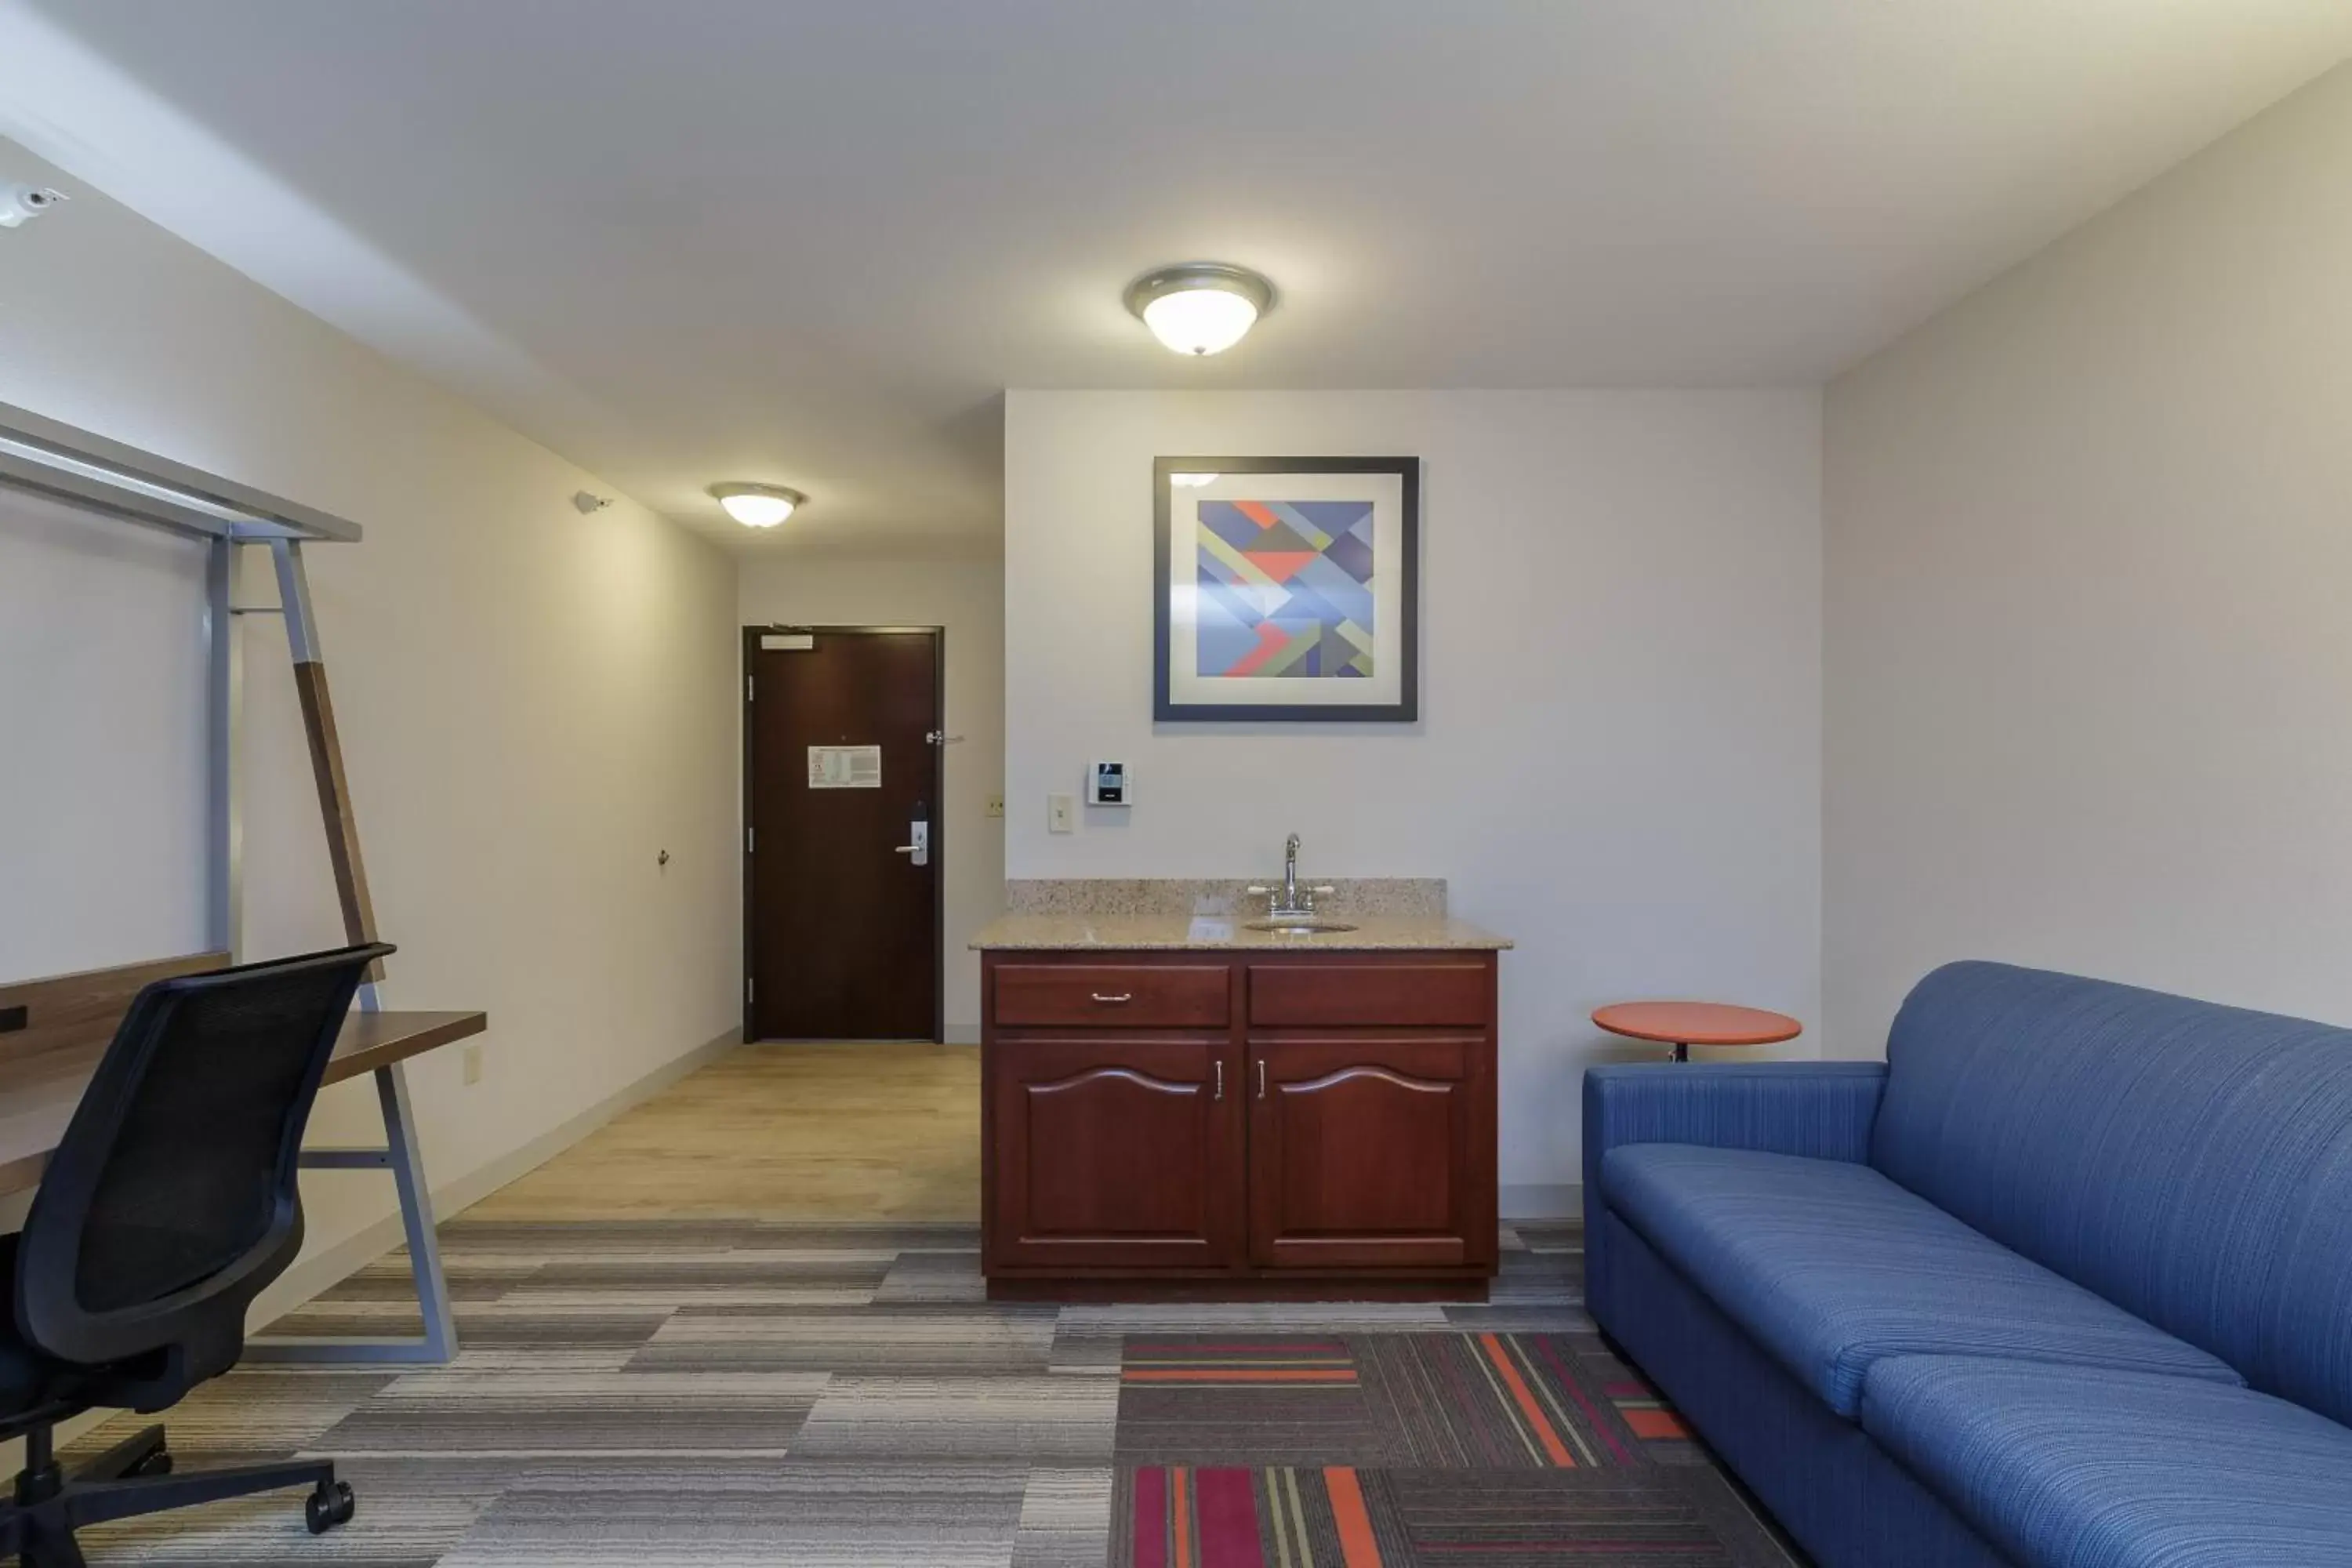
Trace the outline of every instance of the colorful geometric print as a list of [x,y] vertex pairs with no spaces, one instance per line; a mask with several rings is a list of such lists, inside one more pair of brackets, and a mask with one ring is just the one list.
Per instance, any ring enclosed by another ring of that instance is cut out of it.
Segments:
[[1197,503],[1197,670],[1200,677],[1364,679],[1374,672],[1373,505],[1370,500],[1211,500]]
[[1517,1568],[1543,1564],[1611,1564],[1617,1568],[1786,1568],[1796,1560],[1713,1474],[1704,1471],[1594,1471],[1554,1479],[1520,1473],[1388,1470],[1336,1466],[1152,1467],[1125,1476],[1115,1568],[1432,1568],[1440,1563],[1475,1563]]
[[1121,1356],[1113,1568],[1413,1568],[1474,1563],[1496,1568],[1602,1563],[1627,1568],[1784,1568],[1796,1560],[1715,1469],[1660,1394],[1591,1333],[1471,1331],[1305,1335],[1259,1333],[1128,1335]]

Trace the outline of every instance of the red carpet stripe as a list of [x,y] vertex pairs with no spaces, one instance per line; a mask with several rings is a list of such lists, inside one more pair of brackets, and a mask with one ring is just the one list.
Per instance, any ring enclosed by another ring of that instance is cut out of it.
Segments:
[[1156,1468],[1138,1470],[1134,1478],[1134,1514],[1133,1553],[1134,1568],[1168,1568],[1168,1537],[1170,1529],[1166,1473]]
[[1586,1396],[1571,1371],[1559,1355],[1552,1341],[1545,1339],[1538,1342],[1540,1353],[1552,1368],[1561,1387],[1565,1389],[1584,1415],[1586,1424],[1607,1446],[1620,1463],[1631,1462],[1632,1457],[1618,1441],[1595,1407]]
[[1265,1568],[1250,1473],[1246,1469],[1223,1467],[1194,1471],[1202,1568]]

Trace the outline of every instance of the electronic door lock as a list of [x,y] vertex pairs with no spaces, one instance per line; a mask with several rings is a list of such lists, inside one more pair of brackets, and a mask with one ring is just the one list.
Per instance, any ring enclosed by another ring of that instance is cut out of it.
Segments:
[[910,824],[910,843],[895,847],[894,853],[911,856],[911,864],[919,867],[929,866],[929,823],[924,820],[917,820]]

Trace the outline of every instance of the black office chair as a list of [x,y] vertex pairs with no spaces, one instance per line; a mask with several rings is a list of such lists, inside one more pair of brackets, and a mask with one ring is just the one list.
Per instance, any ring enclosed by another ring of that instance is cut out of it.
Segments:
[[77,1527],[297,1485],[310,1487],[307,1521],[314,1534],[350,1520],[355,1500],[329,1461],[287,1462],[174,1476],[162,1426],[149,1426],[68,1479],[53,1457],[53,1424],[93,1407],[161,1411],[238,1362],[249,1303],[297,1256],[304,1234],[296,1169],[303,1131],[346,1014],[367,965],[394,949],[376,943],[163,981],[146,986],[131,1003],[43,1177],[21,1235],[0,1241],[0,1261],[13,1279],[14,1316],[0,1319],[0,1438],[23,1435],[26,1458],[10,1506],[0,1505],[0,1555],[17,1552],[26,1568],[80,1568]]

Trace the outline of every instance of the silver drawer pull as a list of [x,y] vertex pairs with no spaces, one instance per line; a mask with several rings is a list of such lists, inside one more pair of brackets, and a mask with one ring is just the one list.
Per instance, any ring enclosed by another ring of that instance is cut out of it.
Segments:
[[1096,1004],[1111,1005],[1118,1005],[1129,1003],[1134,998],[1131,992],[1114,994],[1107,994],[1100,993],[1092,993],[1092,999]]
[[1220,1058],[1214,1062],[1214,1100],[1223,1101],[1224,1090],[1223,1059]]

